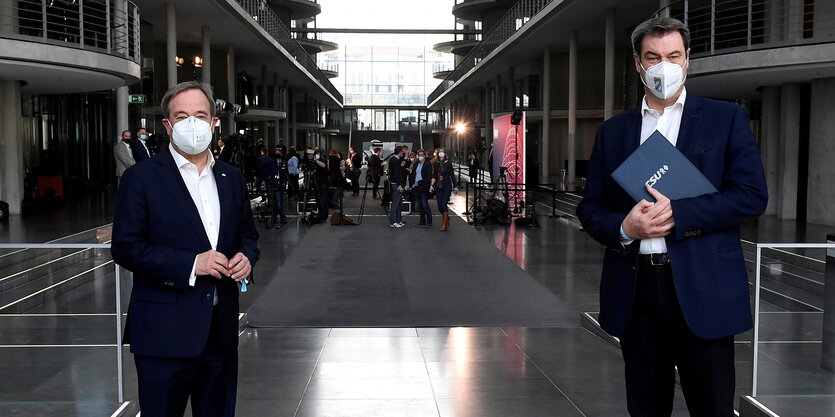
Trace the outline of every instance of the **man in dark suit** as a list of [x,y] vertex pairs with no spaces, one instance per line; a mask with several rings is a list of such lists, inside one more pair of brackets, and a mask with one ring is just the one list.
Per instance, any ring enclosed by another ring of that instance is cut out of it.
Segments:
[[135,162],[137,163],[149,158],[151,157],[150,151],[147,145],[147,141],[149,137],[146,129],[141,128],[137,130],[135,137],[134,135],[129,143]]
[[220,160],[227,163],[230,163],[232,156],[232,148],[226,145],[225,139],[219,137],[217,140],[216,159]]
[[240,171],[221,161],[215,161],[208,148],[216,120],[210,85],[187,81],[170,89],[162,99],[163,122],[172,143],[145,163],[135,165],[124,173],[113,228],[112,253],[115,262],[133,272],[133,285],[125,333],[133,354],[137,371],[139,402],[143,416],[182,416],[190,397],[194,416],[234,416],[237,390],[238,296],[239,282],[248,278],[259,255],[256,232],[245,185]]
[[375,148],[372,152],[368,159],[368,168],[367,173],[368,179],[372,184],[372,199],[378,199],[378,189],[383,170],[382,167],[382,161],[380,157],[381,152],[381,148]]
[[[768,199],[762,163],[743,109],[735,105],[696,97],[684,89],[689,51],[689,31],[681,22],[668,18],[653,18],[639,25],[632,34],[635,66],[646,86],[643,106],[613,117],[600,126],[590,160],[585,195],[577,210],[582,225],[594,239],[606,245],[601,282],[599,322],[605,331],[619,338],[625,363],[628,408],[631,416],[670,416],[673,405],[676,366],[689,411],[694,416],[733,416],[735,381],[733,336],[752,328],[746,267],[740,244],[739,224],[764,212]],[[635,201],[609,176],[653,131],[658,130],[702,172],[719,192],[672,201],[652,188],[646,187],[657,202]]]

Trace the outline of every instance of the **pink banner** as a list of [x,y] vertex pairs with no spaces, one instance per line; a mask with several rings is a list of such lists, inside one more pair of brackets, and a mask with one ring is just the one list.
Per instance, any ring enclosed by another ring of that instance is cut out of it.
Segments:
[[[511,125],[512,115],[501,116],[493,119],[494,136],[492,178],[497,179],[500,174],[500,167],[506,167],[506,180],[510,187],[510,202],[516,202],[524,199],[523,191],[525,179],[525,130],[526,118],[523,112],[519,125]],[[513,190],[517,187],[521,190]]]

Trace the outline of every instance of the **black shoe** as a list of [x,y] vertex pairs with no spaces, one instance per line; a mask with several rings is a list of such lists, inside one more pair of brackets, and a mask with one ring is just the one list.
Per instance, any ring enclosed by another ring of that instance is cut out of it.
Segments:
[[288,220],[286,219],[282,219],[281,222],[282,225],[286,225],[288,222]]
[[427,227],[425,223],[417,223],[419,224],[415,224],[415,227]]

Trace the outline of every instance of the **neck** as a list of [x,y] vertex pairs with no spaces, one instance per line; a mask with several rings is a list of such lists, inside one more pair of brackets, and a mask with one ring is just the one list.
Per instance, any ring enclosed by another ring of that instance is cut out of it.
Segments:
[[198,173],[201,173],[208,163],[207,154],[208,148],[202,152],[198,154],[194,155],[188,154],[179,149],[173,142],[171,144],[176,152],[185,158],[190,162],[194,164],[197,168]]
[[647,106],[652,109],[663,115],[665,108],[670,106],[674,104],[679,98],[683,91],[683,87],[673,96],[666,100],[662,100],[654,95],[645,86],[645,94]]

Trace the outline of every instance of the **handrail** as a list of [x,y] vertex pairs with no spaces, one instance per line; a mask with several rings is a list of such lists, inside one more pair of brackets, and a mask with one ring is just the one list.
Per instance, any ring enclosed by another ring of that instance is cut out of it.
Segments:
[[500,20],[482,39],[458,64],[454,69],[427,98],[427,105],[432,102],[449,89],[464,75],[500,46],[529,21],[533,17],[548,6],[554,0],[520,0],[514,4]]
[[[115,277],[116,319],[116,335],[117,369],[117,382],[118,400],[120,404],[124,402],[124,375],[122,346],[123,342],[122,325],[121,320],[122,316],[121,293],[120,266],[114,262]],[[100,244],[86,243],[44,243],[40,244],[22,243],[0,243],[0,249],[109,249],[111,245],[107,243]]]
[[758,379],[759,322],[760,304],[761,276],[761,269],[762,249],[792,248],[797,249],[835,249],[835,244],[830,243],[756,243],[756,250],[755,266],[754,322],[752,348],[753,349],[752,370],[752,392],[751,397],[757,397]]
[[[136,63],[140,63],[140,18],[138,8],[133,2],[121,0],[77,0],[77,2],[56,2],[44,0],[21,0],[14,2],[0,2],[0,38],[9,38],[69,47],[98,52],[131,60]],[[121,7],[113,7],[118,3]]]
[[835,37],[835,11],[822,8],[807,8],[802,4],[781,6],[782,3],[764,0],[749,0],[745,3],[734,0],[715,0],[706,5],[691,8],[689,1],[678,0],[659,10],[655,14],[668,10],[671,16],[684,22],[689,27],[691,35],[691,49],[694,57],[715,55],[740,51],[773,48],[779,46],[832,42]]
[[286,50],[293,58],[297,62],[314,77],[317,82],[342,105],[344,98],[317,65],[316,60],[310,56],[292,35],[291,31],[284,25],[274,11],[270,8],[265,0],[235,0],[257,23],[262,28]]

